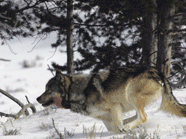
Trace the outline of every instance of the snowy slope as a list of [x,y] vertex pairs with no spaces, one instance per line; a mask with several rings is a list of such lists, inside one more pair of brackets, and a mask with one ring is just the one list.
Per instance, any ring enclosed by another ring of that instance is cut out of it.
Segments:
[[[135,135],[140,136],[138,133],[145,134],[146,131],[148,135],[147,138],[152,138],[173,139],[177,138],[182,139],[186,139],[186,118],[178,118],[162,112],[163,111],[158,111],[157,107],[161,100],[158,101],[154,104],[148,107],[147,111],[148,121],[142,125],[138,128],[134,130],[134,133],[117,135],[113,133],[108,132],[102,122],[98,120],[88,117],[83,116],[79,114],[73,113],[71,111],[57,108],[51,108],[45,109],[36,102],[36,98],[44,91],[46,82],[52,77],[52,73],[47,70],[47,64],[49,64],[53,61],[63,64],[66,62],[66,54],[62,55],[59,51],[59,48],[53,56],[54,49],[50,48],[50,44],[55,36],[51,36],[43,41],[36,45],[32,52],[28,53],[33,48],[37,41],[35,43],[33,39],[21,39],[21,41],[15,40],[9,42],[9,47],[8,45],[4,45],[0,47],[0,58],[4,58],[12,60],[10,62],[4,62],[0,61],[0,88],[9,92],[15,97],[22,101],[25,105],[27,103],[25,95],[29,98],[30,102],[34,104],[37,109],[37,113],[31,115],[26,117],[24,116],[17,120],[7,118],[3,117],[0,117],[0,139],[40,139],[59,138],[59,136],[57,135],[53,126],[52,119],[54,119],[55,125],[59,132],[66,136],[66,138],[83,139],[93,138],[110,139],[121,138],[125,136],[130,137]],[[20,107],[12,101],[7,98],[0,93],[0,112],[11,113],[17,113],[20,109]],[[186,90],[176,90],[174,93],[177,99],[182,103],[186,103]],[[18,131],[17,135],[5,136],[5,132],[12,131]],[[124,114],[124,118],[127,117],[133,116],[134,111]],[[22,68],[24,61],[32,67],[29,68]],[[17,55],[13,54],[9,48],[10,46]]]

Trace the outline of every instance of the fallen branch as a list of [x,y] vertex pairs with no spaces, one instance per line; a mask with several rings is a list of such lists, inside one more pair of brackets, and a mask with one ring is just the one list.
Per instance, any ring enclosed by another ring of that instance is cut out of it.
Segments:
[[[1,93],[9,98],[15,102],[22,108],[24,107],[24,104],[14,97],[5,91],[1,89],[0,90]],[[25,110],[25,115],[29,115],[29,114],[28,110]]]
[[7,117],[11,117],[15,119],[18,119],[20,116],[26,114],[24,115],[29,115],[29,113],[27,109],[30,108],[34,114],[35,112],[36,114],[36,109],[34,105],[30,103],[27,96],[25,96],[28,102],[29,103],[25,105],[17,99],[8,93],[1,89],[0,88],[0,92],[6,96],[11,99],[23,108],[16,114],[8,114],[0,112],[0,116],[2,117],[3,116]]
[[36,109],[34,105],[30,103],[25,105],[24,106],[15,116],[16,116],[16,120],[17,119],[22,115],[24,114],[28,107],[29,108],[31,109],[33,113],[36,113]]
[[15,119],[16,119],[16,115],[12,114],[8,114],[1,112],[0,113],[1,118],[3,116],[7,117],[11,117]]
[[36,113],[36,109],[34,105],[30,103],[25,105],[24,105],[22,109],[16,114],[8,114],[0,112],[0,116],[2,117],[3,116],[7,117],[11,117],[15,119],[17,119],[22,115],[24,114],[27,109],[27,108],[31,108],[32,112],[35,113]]
[[12,60],[8,60],[6,59],[0,58],[0,61],[10,62]]

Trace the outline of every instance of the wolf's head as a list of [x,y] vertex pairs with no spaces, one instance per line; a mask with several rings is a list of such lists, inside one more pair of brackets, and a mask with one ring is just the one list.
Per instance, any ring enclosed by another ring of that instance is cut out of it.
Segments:
[[68,91],[70,84],[70,78],[65,75],[63,75],[60,71],[56,71],[56,73],[55,77],[51,78],[46,85],[45,92],[40,96],[36,99],[41,105],[42,103],[42,106],[46,107],[52,104],[54,104],[59,107],[63,108],[65,106],[61,105],[65,102],[62,101],[66,101],[68,93],[69,89]]

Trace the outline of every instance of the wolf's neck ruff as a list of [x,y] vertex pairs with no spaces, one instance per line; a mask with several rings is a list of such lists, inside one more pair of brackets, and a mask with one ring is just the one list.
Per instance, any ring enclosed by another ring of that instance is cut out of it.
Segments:
[[61,90],[65,93],[65,95],[60,97],[62,97],[61,105],[63,105],[61,106],[67,109],[70,109],[71,108],[70,103],[70,95],[69,91],[71,90],[69,90],[71,87],[71,83],[68,88],[67,86],[67,82],[64,78],[64,82],[61,82],[62,86],[60,86]]
[[[89,113],[86,109],[86,98],[84,94],[84,91],[85,89],[88,85],[88,83],[91,77],[89,76],[91,75],[87,75],[81,76],[82,75],[77,75],[72,78],[74,79],[70,78],[71,84],[70,83],[67,93],[66,91],[66,96],[64,102],[62,102],[62,105],[64,105],[68,106],[63,108],[68,108],[72,110],[73,112],[80,113],[84,115],[89,115]],[[78,91],[77,89],[78,87]]]

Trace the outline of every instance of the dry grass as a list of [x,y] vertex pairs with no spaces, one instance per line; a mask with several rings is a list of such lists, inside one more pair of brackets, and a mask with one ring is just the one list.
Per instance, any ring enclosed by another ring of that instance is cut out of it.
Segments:
[[40,126],[38,127],[42,130],[48,131],[48,130],[53,128],[53,126],[51,124],[45,123],[42,122]]
[[[83,133],[86,137],[86,139],[96,139],[97,137],[97,132],[96,134],[97,131],[96,126],[96,122],[92,127],[88,128],[86,128],[83,124]],[[98,130],[101,131],[101,133],[99,137],[100,139],[103,135],[103,131],[102,127]],[[102,131],[101,130],[102,128]]]
[[134,130],[129,132],[125,132],[127,133],[122,137],[114,137],[114,136],[111,138],[109,139],[160,139],[160,135],[158,133],[158,129],[154,131],[154,133],[153,134],[149,134],[145,128],[140,128],[140,129],[136,131]]
[[86,138],[87,139],[95,139],[96,137],[96,126],[95,125],[97,124],[95,124],[90,128],[86,128],[83,124],[83,134],[85,134]]
[[186,126],[183,126],[184,133],[186,134]]
[[[22,129],[13,129],[15,128],[7,129],[7,128],[4,123],[1,122],[0,128],[1,127],[3,131],[3,135],[6,136],[15,135],[19,135],[20,134],[20,130]],[[12,124],[12,126],[13,126],[13,125]]]
[[74,136],[75,130],[68,131],[65,127],[64,129],[64,133],[62,135],[61,131],[60,133],[55,124],[55,123],[54,119],[52,119],[52,128],[54,128],[55,132],[50,132],[50,134],[49,139],[54,138],[57,136],[59,137],[57,138],[63,139],[72,138]]
[[44,115],[50,115],[51,113],[55,113],[57,111],[57,107],[53,105],[52,105],[48,107],[43,110]]

